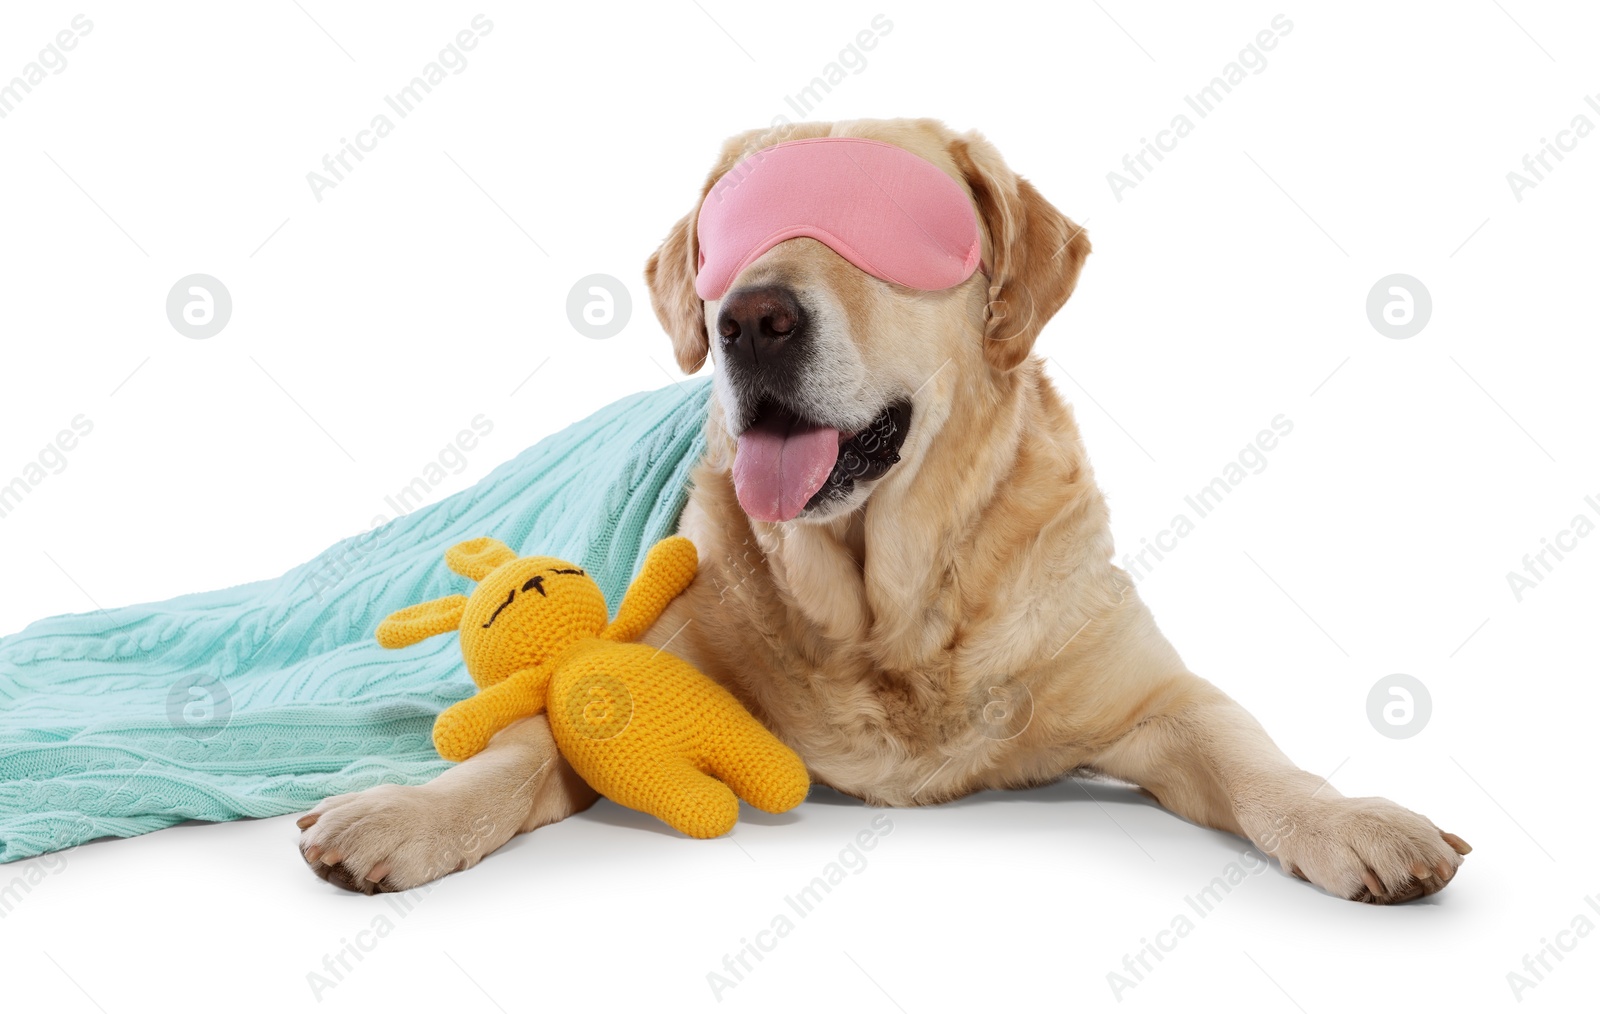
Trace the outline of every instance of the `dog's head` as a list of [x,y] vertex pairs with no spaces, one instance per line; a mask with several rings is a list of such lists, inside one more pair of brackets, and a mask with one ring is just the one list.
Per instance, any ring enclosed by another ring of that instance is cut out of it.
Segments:
[[[741,134],[727,141],[692,211],[676,224],[645,267],[655,311],[671,337],[677,361],[687,373],[701,369],[708,355],[715,364],[716,412],[734,445],[731,466],[739,502],[752,517],[762,521],[824,520],[859,508],[880,484],[913,472],[942,428],[964,424],[953,412],[961,394],[979,399],[1007,385],[1007,376],[1027,359],[1040,329],[1070,296],[1090,247],[1086,234],[1004,164],[994,146],[975,133],[958,135],[933,119],[801,124]],[[695,283],[705,261],[697,229],[703,206],[725,175],[735,172],[714,195],[760,168],[761,154],[781,142],[830,137],[867,138],[911,153],[956,183],[976,214],[982,264],[969,278],[940,289],[914,288],[856,265],[873,259],[825,230],[788,238],[733,266],[702,300]]]

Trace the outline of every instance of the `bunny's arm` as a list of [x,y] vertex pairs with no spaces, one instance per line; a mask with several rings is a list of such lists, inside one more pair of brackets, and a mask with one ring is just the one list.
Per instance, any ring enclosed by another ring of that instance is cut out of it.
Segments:
[[640,572],[626,592],[616,617],[599,635],[605,639],[620,642],[637,640],[659,617],[673,599],[688,587],[696,575],[698,560],[696,549],[690,540],[681,536],[671,536],[655,544],[648,553]]
[[482,751],[494,735],[516,720],[543,711],[546,705],[550,672],[544,666],[518,670],[505,679],[451,706],[439,715],[433,728],[433,741],[440,756],[447,760],[460,762]]

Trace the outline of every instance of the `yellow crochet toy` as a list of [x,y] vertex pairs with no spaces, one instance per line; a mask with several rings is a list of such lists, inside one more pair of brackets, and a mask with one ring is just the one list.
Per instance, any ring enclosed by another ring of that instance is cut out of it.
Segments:
[[435,722],[433,738],[441,757],[459,762],[483,750],[493,735],[517,719],[545,710],[557,747],[580,776],[597,791],[620,804],[650,814],[691,837],[712,838],[730,831],[738,819],[738,796],[766,812],[783,813],[802,802],[810,786],[802,760],[761,725],[731,694],[677,656],[633,642],[695,578],[697,553],[688,539],[674,535],[654,545],[624,597],[616,619],[608,623],[607,605],[598,584],[576,565],[549,557],[520,557],[495,538],[479,538],[452,546],[444,557],[451,570],[479,583],[472,596],[452,595],[391,613],[375,632],[382,646],[397,649],[458,628],[467,669],[481,691],[443,711]]

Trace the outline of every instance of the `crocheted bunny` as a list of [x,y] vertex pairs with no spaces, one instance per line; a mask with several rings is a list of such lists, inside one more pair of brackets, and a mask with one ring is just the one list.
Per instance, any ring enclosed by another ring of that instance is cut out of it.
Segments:
[[549,557],[520,557],[498,540],[479,537],[448,549],[447,566],[479,584],[471,596],[450,595],[392,613],[377,627],[377,642],[390,649],[458,629],[466,668],[481,690],[438,715],[433,738],[441,757],[459,762],[482,750],[494,734],[518,718],[545,711],[558,749],[582,778],[602,794],[620,804],[650,814],[693,838],[710,838],[729,832],[737,821],[739,796],[765,812],[785,812],[802,802],[810,786],[802,760],[761,725],[730,693],[675,655],[634,642],[695,577],[698,556],[690,540],[674,535],[653,546],[611,623],[600,586],[577,565]]

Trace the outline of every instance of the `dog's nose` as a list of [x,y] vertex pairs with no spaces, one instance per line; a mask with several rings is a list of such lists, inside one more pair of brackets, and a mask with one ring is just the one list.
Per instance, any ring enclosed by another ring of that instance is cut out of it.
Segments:
[[783,286],[768,285],[735,290],[725,297],[718,312],[718,331],[727,354],[752,366],[771,365],[794,346],[803,335],[804,315],[799,301],[791,290]]

